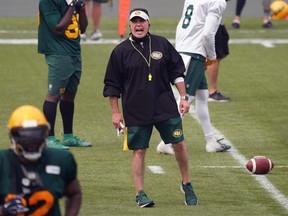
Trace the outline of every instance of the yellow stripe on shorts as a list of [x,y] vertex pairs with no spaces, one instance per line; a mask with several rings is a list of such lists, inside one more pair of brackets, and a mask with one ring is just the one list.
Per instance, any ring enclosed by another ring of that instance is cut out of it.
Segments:
[[123,147],[123,151],[128,151],[129,150],[128,145],[127,139],[128,137],[128,129],[129,128],[125,127],[124,132],[124,136]]

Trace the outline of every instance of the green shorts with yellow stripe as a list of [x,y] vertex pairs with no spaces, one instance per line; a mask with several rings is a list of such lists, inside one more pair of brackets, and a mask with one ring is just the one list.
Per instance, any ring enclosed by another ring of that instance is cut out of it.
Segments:
[[81,57],[80,55],[76,56],[53,55],[45,55],[45,59],[46,63],[48,66],[48,92],[53,95],[56,96],[60,96],[67,90],[72,93],[76,95],[82,72],[82,62]]
[[153,129],[153,125],[157,129],[162,139],[165,143],[171,143],[176,144],[184,140],[183,130],[182,125],[182,119],[179,115],[179,117],[173,118],[152,124],[138,126],[126,127],[124,135],[124,145],[123,150],[130,150],[145,149],[149,148],[149,143],[152,133]]

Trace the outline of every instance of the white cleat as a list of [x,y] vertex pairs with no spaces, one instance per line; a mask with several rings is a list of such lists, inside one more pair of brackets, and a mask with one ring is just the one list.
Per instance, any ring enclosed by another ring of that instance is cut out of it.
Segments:
[[86,33],[84,33],[80,35],[80,37],[82,41],[86,41],[87,39]]
[[96,41],[102,39],[103,36],[100,30],[98,28],[96,31],[92,32],[90,39]]
[[165,144],[163,141],[163,139],[157,146],[157,150],[156,148],[157,153],[162,154],[166,154],[175,155],[175,154],[172,144]]
[[210,141],[206,143],[206,152],[225,152],[231,148],[231,146],[226,144],[220,141],[222,141],[225,139],[223,138],[221,139]]

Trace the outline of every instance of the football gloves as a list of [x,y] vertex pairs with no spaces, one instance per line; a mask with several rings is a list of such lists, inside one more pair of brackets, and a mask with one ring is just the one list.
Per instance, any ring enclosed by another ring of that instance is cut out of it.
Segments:
[[85,4],[84,0],[66,0],[66,3],[71,7],[75,7],[76,9],[80,9],[85,6]]
[[7,202],[3,205],[2,210],[2,215],[6,216],[10,215],[14,215],[22,213],[25,213],[29,211],[29,209],[24,206],[23,202],[25,202],[25,201],[22,197],[18,196],[14,197],[16,198],[12,198]]

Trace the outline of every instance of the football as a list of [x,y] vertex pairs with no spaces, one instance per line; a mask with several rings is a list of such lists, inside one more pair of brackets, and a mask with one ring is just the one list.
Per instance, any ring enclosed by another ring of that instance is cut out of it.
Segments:
[[264,156],[256,156],[252,158],[246,163],[246,168],[253,174],[266,174],[272,170],[274,166],[273,162],[268,158]]
[[272,18],[273,19],[284,19],[288,14],[288,6],[286,2],[282,0],[275,0],[277,1],[273,1],[270,5],[270,7]]

